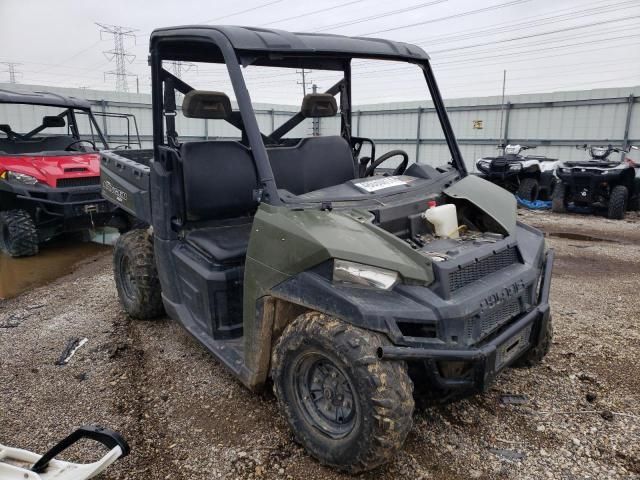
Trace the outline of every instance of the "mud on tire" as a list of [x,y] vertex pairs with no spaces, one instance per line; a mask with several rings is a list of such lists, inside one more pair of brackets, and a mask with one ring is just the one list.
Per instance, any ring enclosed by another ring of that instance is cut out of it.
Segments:
[[147,230],[134,230],[120,236],[114,247],[114,275],[119,298],[127,313],[132,317],[138,319],[148,319],[155,318],[163,314],[164,310],[161,297],[161,288],[155,263],[152,237]]
[[402,446],[411,427],[414,404],[412,393],[413,386],[404,362],[382,361],[377,358],[377,348],[388,342],[380,334],[355,327],[340,320],[317,312],[310,312],[300,316],[288,325],[279,339],[273,353],[271,374],[274,382],[274,391],[281,409],[298,441],[316,458],[322,463],[344,471],[355,473],[374,468],[390,460]]
[[536,345],[534,345],[518,359],[514,362],[514,367],[532,367],[540,364],[548,353],[551,347],[553,336],[553,324],[551,315],[550,314],[547,325],[547,328],[542,337]]
[[522,199],[530,201],[534,201],[538,199],[539,191],[539,184],[538,180],[534,178],[529,177],[523,179],[520,183],[517,194]]
[[628,198],[628,188],[622,185],[616,185],[612,190],[609,199],[607,217],[611,219],[623,219],[625,214]]
[[34,222],[29,213],[24,210],[9,210],[0,212],[0,250],[12,257],[32,256],[37,254],[39,250],[37,229]]

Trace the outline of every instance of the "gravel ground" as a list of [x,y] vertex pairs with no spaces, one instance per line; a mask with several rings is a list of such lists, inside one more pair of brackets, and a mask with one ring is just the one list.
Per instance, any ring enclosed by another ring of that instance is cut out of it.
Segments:
[[[327,479],[351,478],[320,466],[295,444],[270,391],[258,395],[248,392],[175,323],[166,319],[150,322],[130,322],[117,302],[108,252],[84,262],[74,273],[0,304],[0,443],[41,451],[82,423],[98,423],[121,431],[132,445],[132,454],[109,469],[103,479],[200,479],[204,478]],[[521,211],[521,219],[546,231],[557,254],[552,289],[552,304],[556,334],[551,353],[539,368],[507,370],[487,393],[457,403],[416,411],[413,428],[402,452],[389,465],[360,477],[373,479],[466,478],[534,479],[545,478],[640,478],[640,332],[640,216],[630,213],[625,221],[611,221],[596,217]],[[54,365],[70,338],[88,338],[66,366]],[[78,459],[98,455],[88,442],[75,448],[67,458]],[[503,403],[512,393],[525,402],[517,405]]]

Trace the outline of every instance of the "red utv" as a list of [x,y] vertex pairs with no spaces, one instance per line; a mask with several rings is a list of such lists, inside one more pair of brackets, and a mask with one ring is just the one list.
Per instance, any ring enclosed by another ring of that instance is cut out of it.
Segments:
[[14,257],[36,255],[40,244],[63,232],[80,231],[103,226],[113,218],[114,208],[100,196],[100,164],[99,149],[109,148],[87,100],[41,92],[14,92],[0,89],[0,251]]

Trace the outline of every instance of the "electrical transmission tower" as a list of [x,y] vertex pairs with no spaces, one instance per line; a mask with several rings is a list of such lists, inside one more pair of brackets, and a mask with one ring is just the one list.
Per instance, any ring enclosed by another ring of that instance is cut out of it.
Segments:
[[125,41],[125,37],[132,37],[135,45],[135,35],[132,33],[137,30],[120,26],[96,23],[100,30],[101,39],[103,34],[108,34],[113,36],[114,44],[114,49],[103,52],[106,58],[110,61],[115,60],[116,69],[105,73],[105,75],[116,75],[116,91],[129,92],[127,77],[138,77],[127,71],[126,63],[132,63],[136,56],[127,52],[124,45]]
[[172,61],[168,62],[174,74],[177,78],[182,78],[183,73],[185,73],[193,69],[197,70],[197,65],[190,62],[180,61]]
[[21,74],[18,72],[16,72],[16,67],[22,64],[18,63],[12,62],[0,62],[0,65],[4,65],[7,69],[2,72],[4,73],[8,73],[9,77],[9,83],[13,84],[17,83],[17,77]]
[[295,72],[301,75],[301,81],[298,81],[297,84],[302,85],[303,95],[303,96],[306,95],[306,90],[307,84],[308,82],[312,82],[312,80],[306,78],[307,74],[311,73],[311,70],[307,70],[303,68],[304,69],[298,70]]

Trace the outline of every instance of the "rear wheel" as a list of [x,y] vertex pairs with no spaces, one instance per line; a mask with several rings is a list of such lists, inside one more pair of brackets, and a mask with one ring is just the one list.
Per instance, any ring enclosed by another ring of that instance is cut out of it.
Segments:
[[561,181],[557,181],[554,187],[552,197],[552,211],[556,213],[565,213],[567,209],[566,194],[566,187]]
[[274,390],[281,409],[298,441],[321,463],[353,473],[369,470],[389,461],[401,447],[411,427],[414,404],[412,393],[413,385],[408,375],[405,362],[379,360],[376,351],[387,341],[379,334],[352,326],[338,319],[316,312],[310,312],[299,317],[286,327],[274,349],[271,372],[274,383]]
[[163,314],[164,310],[161,297],[161,288],[155,263],[152,236],[145,230],[133,230],[118,237],[114,250],[114,275],[119,298],[127,313],[132,317],[138,319],[149,319],[157,317]]
[[24,210],[10,210],[0,212],[0,249],[6,254],[12,257],[32,256],[37,254],[39,250],[38,243],[38,235],[36,226],[29,213]]
[[628,198],[628,188],[622,185],[616,185],[612,190],[609,199],[608,208],[608,212],[607,217],[611,219],[623,219],[625,214]]
[[518,188],[517,195],[521,198],[528,201],[534,201],[538,199],[539,191],[539,183],[537,179],[529,177],[522,179]]

